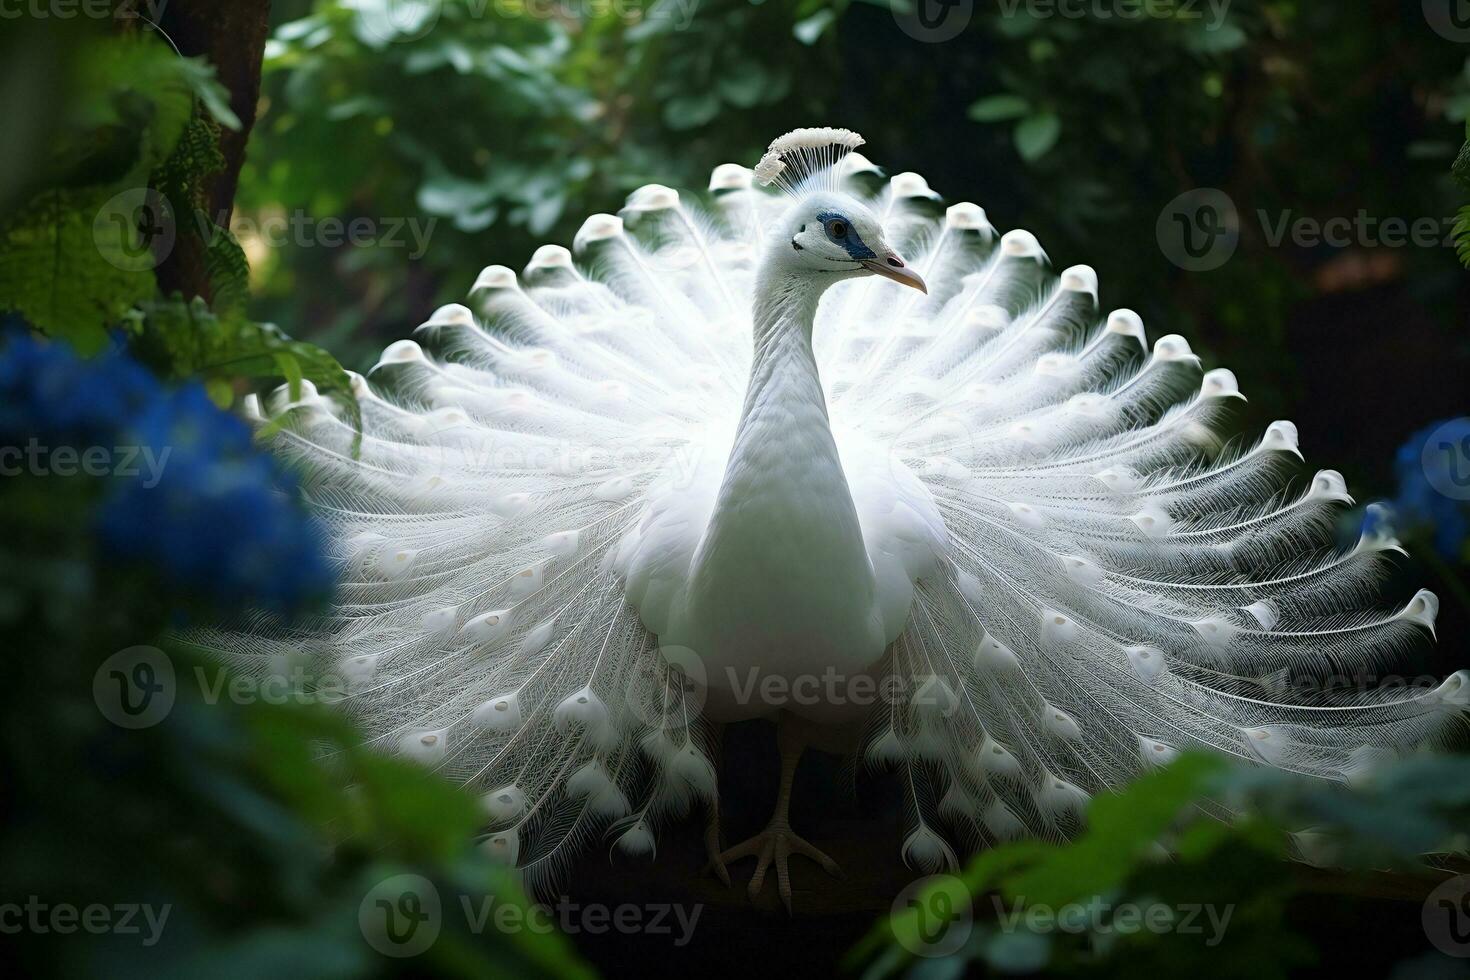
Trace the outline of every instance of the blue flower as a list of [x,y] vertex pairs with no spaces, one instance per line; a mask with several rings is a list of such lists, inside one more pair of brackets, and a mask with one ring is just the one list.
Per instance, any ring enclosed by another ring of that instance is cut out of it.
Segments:
[[1422,531],[1431,533],[1435,550],[1448,560],[1459,560],[1470,534],[1470,446],[1470,417],[1436,422],[1415,433],[1398,449],[1394,468],[1398,479],[1398,493],[1390,504],[1396,523],[1407,531]]
[[111,451],[115,464],[132,455],[133,466],[116,472],[96,516],[97,538],[111,556],[153,567],[168,584],[183,594],[234,607],[249,605],[285,610],[329,594],[334,578],[318,525],[294,499],[295,481],[272,458],[255,449],[249,428],[239,419],[217,408],[197,383],[170,390],[120,350],[90,360],[79,358],[64,344],[42,342],[27,334],[12,334],[0,348],[0,445],[23,445],[34,439],[47,446],[100,447]]
[[129,418],[161,391],[156,379],[140,365],[116,351],[93,360],[81,360],[64,344],[40,343],[20,333],[6,343],[0,362],[0,439],[12,445],[18,438],[44,432],[49,438],[95,444],[115,429],[118,421]]

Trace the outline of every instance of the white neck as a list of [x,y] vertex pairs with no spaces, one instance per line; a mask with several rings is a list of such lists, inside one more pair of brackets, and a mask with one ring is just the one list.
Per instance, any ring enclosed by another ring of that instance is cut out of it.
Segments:
[[757,275],[753,323],[754,357],[744,406],[710,523],[696,558],[696,577],[765,576],[778,588],[793,551],[818,564],[843,588],[872,596],[873,577],[857,515],[830,425],[826,401],[812,347],[812,330],[823,287],[807,276],[789,274],[769,255]]

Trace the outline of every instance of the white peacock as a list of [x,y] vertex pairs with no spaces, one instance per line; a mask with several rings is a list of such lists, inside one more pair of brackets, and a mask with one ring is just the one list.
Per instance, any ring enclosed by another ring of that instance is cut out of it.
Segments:
[[[485,269],[465,305],[444,306],[355,385],[363,408],[363,439],[309,388],[295,403],[282,391],[263,408],[285,422],[278,449],[297,460],[346,570],[332,618],[284,638],[255,625],[194,633],[192,640],[254,669],[302,651],[350,685],[343,701],[371,739],[484,792],[488,851],[516,864],[533,884],[555,878],[582,844],[605,834],[625,853],[653,852],[658,826],[703,804],[713,865],[754,856],[753,896],[771,867],[789,909],[791,854],[836,865],[789,826],[792,775],[805,746],[854,751],[901,771],[910,803],[904,859],[931,870],[957,861],[952,843],[1070,834],[1090,797],[1196,746],[1327,779],[1353,780],[1447,734],[1470,705],[1470,672],[1459,671],[1436,688],[1309,698],[1272,678],[1365,673],[1433,627],[1438,601],[1425,591],[1397,610],[1373,610],[1376,577],[1399,544],[1379,535],[1342,552],[1331,545],[1334,518],[1351,499],[1339,474],[1324,470],[1293,491],[1297,428],[1277,421],[1253,447],[1229,448],[1214,433],[1239,387],[1230,370],[1207,371],[1179,335],[1146,344],[1142,320],[1128,309],[1098,316],[1096,274],[1082,265],[1052,277],[1037,238],[1022,230],[997,237],[980,207],[962,202],[942,212],[923,177],[905,172],[884,183],[849,130],[820,128],[783,135],[754,170],[727,163],[713,171],[710,215],[659,184],[632,193],[622,216],[593,215],[568,249],[542,246],[520,277],[502,265]],[[715,764],[718,724],[757,716],[776,720],[782,768],[778,806],[765,833],[721,853]]]

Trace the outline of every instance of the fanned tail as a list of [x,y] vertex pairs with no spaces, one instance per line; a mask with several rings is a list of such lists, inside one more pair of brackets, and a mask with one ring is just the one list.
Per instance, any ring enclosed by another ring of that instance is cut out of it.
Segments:
[[[933,494],[951,539],[946,572],[920,584],[907,628],[891,651],[891,668],[913,693],[879,718],[865,750],[870,762],[899,767],[911,800],[905,859],[931,869],[954,861],[944,831],[989,844],[1027,834],[1058,838],[1076,830],[1088,798],[1196,746],[1324,779],[1356,781],[1418,747],[1446,744],[1465,728],[1470,672],[1460,670],[1435,688],[1369,684],[1433,631],[1438,600],[1425,590],[1397,609],[1374,608],[1387,561],[1402,548],[1390,537],[1369,535],[1344,552],[1333,545],[1337,518],[1352,501],[1341,476],[1329,469],[1294,487],[1300,453],[1295,425],[1277,421],[1255,445],[1242,446],[1217,435],[1231,402],[1243,397],[1230,370],[1202,371],[1184,338],[1167,335],[1148,348],[1141,318],[1125,309],[1099,319],[1097,274],[1082,265],[1052,277],[1035,236],[1016,230],[995,241],[981,209],[962,203],[913,237],[926,247],[911,260],[932,286],[927,300],[852,283],[835,290],[844,327],[828,335],[834,417],[884,439]],[[892,182],[880,202],[928,185],[908,175]]]
[[[828,176],[871,201],[889,237],[930,285],[927,297],[875,279],[842,282],[824,296],[814,337],[834,426],[904,462],[932,497],[951,547],[939,573],[918,581],[907,626],[889,651],[890,666],[915,692],[877,718],[867,758],[900,767],[911,806],[905,858],[929,868],[956,861],[948,830],[985,842],[1074,832],[1088,798],[1196,745],[1321,778],[1355,781],[1412,749],[1450,739],[1470,704],[1470,673],[1460,671],[1434,689],[1340,690],[1334,679],[1374,676],[1432,630],[1438,601],[1425,591],[1399,609],[1374,610],[1378,584],[1398,542],[1375,535],[1342,552],[1331,545],[1335,519],[1350,501],[1341,475],[1325,470],[1296,487],[1297,429],[1280,421],[1249,446],[1217,435],[1239,385],[1228,369],[1205,372],[1183,337],[1164,336],[1148,347],[1141,318],[1126,309],[1098,318],[1098,277],[1084,265],[1050,276],[1040,242],[1023,230],[999,236],[975,204],[943,205],[918,174],[885,180],[861,153],[846,152]],[[660,569],[626,568],[629,545],[686,517],[668,506],[667,488],[708,470],[708,454],[738,417],[751,356],[751,288],[766,229],[788,203],[754,187],[752,171],[727,163],[711,175],[714,214],[705,216],[661,184],[638,189],[620,215],[592,215],[572,244],[539,248],[522,274],[494,265],[478,277],[466,304],[443,307],[354,384],[363,410],[362,440],[309,385],[250,407],[302,470],[311,500],[329,525],[344,584],[332,615],[284,637],[254,619],[184,637],[258,675],[301,664],[382,749],[412,757],[483,793],[487,849],[520,867],[534,886],[554,881],[577,848],[603,836],[630,854],[652,853],[660,820],[716,797],[706,733],[681,666],[662,652],[629,597],[656,618]]]
[[748,363],[751,256],[746,241],[686,208],[670,188],[649,186],[632,194],[622,216],[593,215],[575,239],[581,262],[559,245],[540,248],[522,275],[496,265],[479,275],[466,304],[442,307],[408,339],[389,345],[367,378],[353,378],[364,416],[361,437],[306,383],[294,402],[285,389],[246,410],[259,421],[276,423],[275,448],[300,466],[310,502],[329,527],[342,581],[332,615],[282,635],[257,618],[180,637],[256,675],[302,667],[320,696],[352,713],[373,746],[412,758],[483,794],[486,851],[518,866],[532,888],[551,885],[577,850],[602,837],[633,856],[653,852],[659,821],[715,801],[716,783],[704,724],[681,666],[665,657],[626,598],[614,559],[617,546],[643,519],[658,487],[696,467],[706,431],[735,416]]

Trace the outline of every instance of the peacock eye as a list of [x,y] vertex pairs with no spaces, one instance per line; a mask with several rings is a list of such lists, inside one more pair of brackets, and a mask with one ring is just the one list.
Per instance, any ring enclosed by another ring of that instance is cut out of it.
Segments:
[[835,240],[839,240],[846,237],[848,233],[848,224],[844,221],[840,219],[831,219],[826,224],[826,231],[830,238]]

